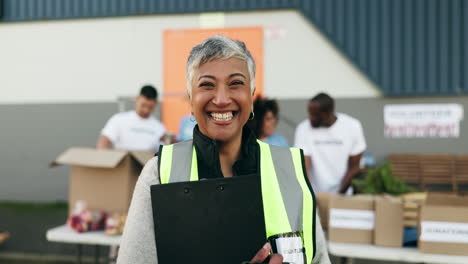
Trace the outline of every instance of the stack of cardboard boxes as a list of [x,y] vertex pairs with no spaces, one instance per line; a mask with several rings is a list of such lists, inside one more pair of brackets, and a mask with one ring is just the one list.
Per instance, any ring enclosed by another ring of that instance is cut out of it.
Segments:
[[[403,246],[403,233],[405,225],[403,198],[385,195],[374,196],[370,195],[342,196],[318,193],[317,197],[321,222],[324,228],[328,230],[329,240],[333,242],[374,244],[379,246],[398,247]],[[425,202],[420,208],[418,223],[419,235],[418,240],[419,250],[424,253],[439,254],[468,255],[468,198],[449,194],[437,194],[429,193]]]

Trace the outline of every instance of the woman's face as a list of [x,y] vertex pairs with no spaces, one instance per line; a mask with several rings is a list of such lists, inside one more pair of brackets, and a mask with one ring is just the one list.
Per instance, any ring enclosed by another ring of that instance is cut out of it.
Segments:
[[267,111],[265,114],[263,121],[262,133],[262,137],[268,137],[275,133],[275,131],[278,119],[277,118],[273,113],[272,111]]
[[201,66],[193,73],[191,103],[192,111],[198,124],[200,131],[205,135],[213,139],[221,141],[229,141],[242,138],[242,129],[247,121],[252,110],[252,98],[250,82],[250,78],[246,62],[237,58],[229,58],[229,59],[209,61]]

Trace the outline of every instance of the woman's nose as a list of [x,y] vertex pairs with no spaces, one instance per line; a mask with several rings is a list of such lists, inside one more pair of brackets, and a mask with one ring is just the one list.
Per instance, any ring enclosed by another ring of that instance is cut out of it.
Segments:
[[231,100],[228,92],[225,87],[219,87],[216,91],[216,92],[212,101],[213,103],[219,107],[222,107],[230,104],[231,102]]

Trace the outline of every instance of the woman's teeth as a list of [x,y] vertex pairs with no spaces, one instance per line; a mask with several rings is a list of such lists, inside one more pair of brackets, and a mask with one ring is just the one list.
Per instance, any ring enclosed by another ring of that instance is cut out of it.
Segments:
[[232,110],[231,112],[217,113],[212,112],[211,115],[212,118],[217,121],[228,121],[232,120],[233,116]]

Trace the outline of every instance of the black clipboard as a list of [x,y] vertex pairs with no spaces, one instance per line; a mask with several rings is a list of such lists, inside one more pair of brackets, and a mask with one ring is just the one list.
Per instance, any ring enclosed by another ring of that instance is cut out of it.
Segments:
[[151,186],[151,195],[153,212],[154,226],[158,260],[158,264],[174,264],[191,263],[210,264],[229,263],[238,264],[244,261],[249,261],[262,247],[266,241],[265,227],[260,178],[257,174],[253,176],[240,176],[236,177],[156,185]]

